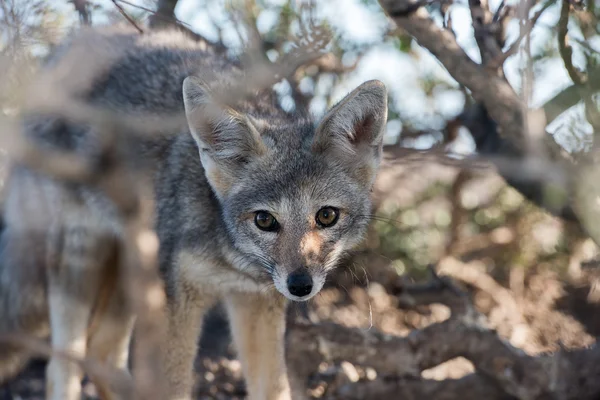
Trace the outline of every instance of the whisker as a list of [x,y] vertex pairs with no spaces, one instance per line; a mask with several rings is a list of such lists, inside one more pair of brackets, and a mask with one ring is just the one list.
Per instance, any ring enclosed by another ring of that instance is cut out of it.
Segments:
[[353,268],[348,268],[345,270],[349,271],[352,277],[352,279],[356,281],[356,283],[360,284],[360,281],[358,277],[354,272]]
[[368,303],[369,309],[369,321],[370,327],[366,330],[370,330],[373,326],[373,317],[372,308],[370,300],[370,296],[368,294],[370,283],[366,269],[361,264],[361,267],[364,273],[366,282],[367,294]]
[[364,215],[356,215],[357,218],[364,218],[370,221],[376,221],[388,223],[394,226],[400,225],[401,226],[405,226],[405,225],[402,221],[391,218],[384,217],[379,215],[371,214],[366,214]]
[[344,285],[340,284],[338,285],[343,288],[346,292],[349,297],[350,297],[350,294],[348,290]]

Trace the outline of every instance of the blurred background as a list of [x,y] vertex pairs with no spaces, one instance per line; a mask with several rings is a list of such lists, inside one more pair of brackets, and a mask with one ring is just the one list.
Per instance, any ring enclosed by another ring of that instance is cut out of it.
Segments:
[[[593,166],[600,123],[598,66],[600,46],[600,6],[592,0],[488,1],[458,0],[422,1],[418,11],[460,46],[453,62],[427,43],[418,42],[409,21],[406,30],[398,20],[411,21],[413,9],[389,18],[392,1],[358,0],[253,0],[235,1],[213,0],[146,1],[140,0],[0,0],[0,111],[4,120],[19,115],[20,88],[54,47],[81,25],[98,26],[116,22],[135,24],[147,30],[173,25],[233,56],[242,54],[250,41],[258,44],[265,58],[274,61],[290,50],[292,38],[303,33],[301,26],[308,21],[329,27],[334,35],[326,54],[275,85],[284,109],[308,108],[317,118],[354,87],[369,79],[381,79],[389,89],[389,113],[382,168],[374,190],[373,220],[365,243],[334,273],[322,293],[305,306],[292,306],[289,317],[317,323],[328,321],[344,326],[402,336],[449,318],[451,308],[442,304],[417,304],[406,299],[407,288],[443,275],[450,277],[469,295],[477,311],[485,315],[488,325],[512,345],[531,355],[590,346],[600,334],[600,305],[598,243],[594,216],[572,199],[581,191],[596,196],[593,188],[583,190],[573,180],[580,166]],[[388,388],[390,377],[374,368],[349,361],[300,360],[291,352],[294,364],[310,398],[398,398],[455,398],[431,382],[459,378],[476,372],[473,363],[462,356],[421,372],[420,380],[432,389],[427,392],[396,380],[393,392],[361,392],[360,385],[371,388],[375,381]],[[227,337],[222,313],[217,309],[209,316],[197,366],[198,398],[242,398],[245,394],[239,365]],[[525,131],[536,145],[528,146],[512,139],[520,135],[507,129],[509,122],[497,120],[490,90],[455,79],[461,72],[460,50],[493,79],[507,83],[523,108]],[[42,360],[0,391],[1,399],[43,398]],[[586,170],[591,182],[597,182],[594,167]],[[87,386],[89,396],[94,397],[93,386]]]

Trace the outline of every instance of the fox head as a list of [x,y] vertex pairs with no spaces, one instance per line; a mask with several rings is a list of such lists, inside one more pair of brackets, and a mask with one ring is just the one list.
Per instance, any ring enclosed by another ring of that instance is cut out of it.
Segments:
[[380,81],[369,81],[362,84],[331,109],[317,126],[306,117],[282,117],[283,113],[273,111],[272,115],[256,112],[241,113],[211,102],[207,87],[198,78],[188,77],[183,84],[185,110],[190,130],[198,146],[206,176],[222,207],[222,217],[234,247],[257,271],[256,275],[268,276],[278,291],[291,300],[301,301],[309,299],[322,289],[328,272],[335,267],[341,255],[361,241],[368,223],[371,204],[370,193],[382,155],[382,141],[387,115],[387,94],[385,86]]

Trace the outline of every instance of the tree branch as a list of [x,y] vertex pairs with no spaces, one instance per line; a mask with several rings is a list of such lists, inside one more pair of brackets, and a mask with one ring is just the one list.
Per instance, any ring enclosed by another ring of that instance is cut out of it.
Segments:
[[563,0],[559,20],[557,26],[558,42],[559,52],[569,75],[573,82],[577,85],[584,85],[587,81],[587,76],[573,65],[572,60],[572,48],[568,45],[567,40],[568,28],[569,12],[571,5],[567,0]]
[[398,26],[414,37],[420,45],[428,49],[444,66],[455,80],[470,89],[475,99],[484,103],[491,116],[498,124],[502,135],[510,139],[518,149],[525,149],[525,141],[522,135],[523,121],[521,101],[512,88],[506,81],[499,77],[491,75],[486,69],[472,61],[459,45],[451,33],[437,26],[422,8],[408,17],[404,16],[404,1],[380,0],[382,7],[391,16]]
[[176,21],[175,14],[175,9],[179,0],[157,0],[157,6],[156,11],[152,13],[149,19],[149,24],[150,28],[154,29],[166,26],[171,24],[171,21]]
[[214,42],[209,40],[190,29],[186,24],[176,18],[174,12],[176,6],[177,0],[159,1],[158,8],[157,10],[153,10],[126,0],[115,0],[121,3],[126,4],[131,7],[137,8],[145,11],[151,14],[149,18],[149,27],[152,29],[174,28],[184,33],[193,39],[199,42],[205,43],[208,47],[212,47],[217,53],[224,53],[227,49],[222,42]]
[[[509,84],[505,81],[471,60],[458,44],[453,34],[437,26],[424,9],[420,9],[406,16],[407,1],[380,0],[381,5],[398,26],[414,37],[420,45],[429,50],[444,66],[456,81],[470,90],[474,99],[484,107],[491,121],[495,126],[494,130],[485,129],[478,132],[482,139],[480,144],[493,142],[484,153],[498,167],[501,174],[506,180],[529,199],[556,214],[571,220],[577,219],[570,205],[570,180],[578,175],[571,170],[573,166],[563,150],[553,140],[548,134],[544,139],[546,149],[559,174],[560,180],[553,179],[555,183],[565,179],[561,185],[549,185],[545,182],[534,182],[521,172],[517,173],[508,165],[503,171],[496,162],[507,157],[515,161],[528,154],[529,142],[525,134],[522,102]],[[539,160],[531,160],[533,163],[526,168],[535,168]],[[550,106],[546,108],[558,115]],[[568,105],[563,96],[559,99]],[[500,159],[493,157],[500,154]]]
[[112,2],[118,10],[121,15],[140,33],[141,33],[145,32],[143,30],[127,13],[120,4],[118,4],[117,0],[111,0]]
[[71,3],[73,3],[75,10],[79,13],[80,24],[88,26],[92,24],[91,15],[88,8],[89,4],[87,0],[70,0]]
[[[346,328],[333,323],[312,324],[301,321],[292,322],[288,331],[287,350],[289,364],[295,366],[295,372],[304,377],[315,370],[323,360],[336,362],[347,361],[354,364],[372,367],[381,375],[387,376],[388,380],[351,385],[341,388],[344,398],[374,398],[378,399],[397,398],[399,394],[406,398],[464,399],[465,393],[457,389],[467,384],[471,385],[466,398],[519,399],[593,400],[600,394],[600,380],[596,379],[600,371],[600,346],[567,352],[562,350],[552,355],[530,356],[501,339],[495,331],[485,328],[480,322],[484,318],[474,310],[472,305],[461,312],[453,312],[448,320],[411,332],[406,338],[384,334],[373,329]],[[421,379],[421,372],[461,356],[472,362],[477,372],[458,380],[448,380],[437,383]],[[449,289],[445,282],[448,278],[435,279],[432,283],[419,285],[418,290],[406,289],[422,299],[418,304],[444,303],[453,296],[462,301],[466,299],[460,291]],[[435,288],[439,289],[439,297],[435,297]],[[442,394],[440,387],[447,389]]]
[[373,367],[380,373],[387,373],[402,377],[419,378],[422,371],[458,357],[465,357],[475,365],[477,372],[493,382],[501,389],[498,394],[510,395],[523,399],[583,399],[594,393],[600,393],[600,380],[596,379],[600,371],[600,347],[570,352],[559,352],[550,356],[535,357],[527,355],[508,344],[493,331],[479,327],[468,320],[452,318],[444,322],[432,325],[402,338],[383,334],[374,330],[344,328],[332,323],[312,324],[300,322],[293,322],[288,335],[289,357],[292,364],[310,361],[316,363],[324,359],[335,361],[347,360],[354,363]]
[[548,1],[536,12],[530,20],[525,28],[521,31],[519,36],[504,53],[501,53],[497,58],[493,59],[490,63],[490,68],[497,68],[501,67],[508,58],[513,55],[517,52],[523,39],[532,31],[540,17],[550,6],[555,3],[552,1]]
[[487,0],[469,0],[469,5],[476,42],[477,42],[483,65],[488,65],[489,61],[499,57],[498,56],[502,53],[502,50],[496,36],[492,32],[493,16],[487,6]]

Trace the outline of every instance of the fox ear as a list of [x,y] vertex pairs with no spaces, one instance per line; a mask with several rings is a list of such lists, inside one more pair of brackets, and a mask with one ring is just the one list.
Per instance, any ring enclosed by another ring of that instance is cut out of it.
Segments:
[[387,115],[387,89],[381,81],[371,80],[362,84],[344,98],[327,113],[317,128],[313,145],[313,150],[322,151],[333,148],[351,154],[355,154],[360,151],[362,147],[376,148],[381,146]]
[[218,194],[225,195],[235,179],[236,175],[244,165],[265,154],[267,150],[259,132],[252,123],[250,118],[228,107],[223,107],[214,102],[210,95],[209,87],[198,77],[189,76],[183,81],[183,95],[186,117],[190,131],[199,149],[201,160],[209,181]]
[[348,160],[357,166],[357,171],[361,177],[372,182],[381,158],[383,137],[387,118],[387,91],[385,86],[381,81],[371,80],[362,84],[344,98],[327,113],[317,128],[312,146],[313,151],[321,153],[328,153],[332,156]]

